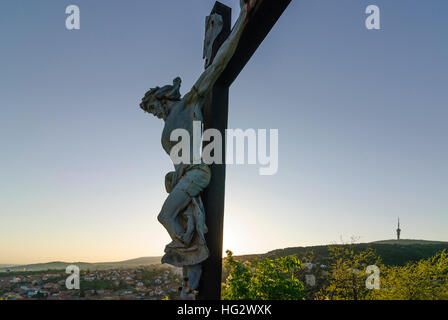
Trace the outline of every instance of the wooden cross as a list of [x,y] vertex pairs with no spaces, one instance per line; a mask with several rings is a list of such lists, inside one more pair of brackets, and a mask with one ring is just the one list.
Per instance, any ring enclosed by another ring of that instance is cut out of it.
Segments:
[[[227,127],[228,114],[229,88],[278,20],[292,0],[258,0],[257,5],[251,13],[249,21],[244,30],[235,53],[213,88],[203,109],[204,130],[212,128],[219,130],[224,138]],[[220,300],[221,294],[223,228],[226,166],[225,161],[225,144],[223,144],[223,164],[214,164],[210,165],[212,177],[208,188],[204,190],[202,197],[206,214],[206,222],[208,229],[206,236],[207,245],[210,252],[210,257],[202,263],[202,274],[198,296],[198,300]],[[211,13],[221,15],[223,24],[221,32],[213,43],[211,55],[211,62],[220,48],[231,32],[231,9],[217,1]]]

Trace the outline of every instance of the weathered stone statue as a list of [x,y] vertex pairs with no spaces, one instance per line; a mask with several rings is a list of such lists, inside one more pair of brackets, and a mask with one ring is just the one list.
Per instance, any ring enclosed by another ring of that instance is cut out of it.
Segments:
[[[158,216],[158,220],[167,230],[172,240],[166,247],[162,262],[183,268],[184,281],[182,298],[189,298],[194,290],[198,288],[201,272],[201,263],[208,258],[209,254],[204,235],[207,231],[204,209],[201,198],[201,193],[209,184],[212,175],[209,168],[205,163],[193,164],[193,156],[200,153],[193,149],[202,147],[193,144],[193,121],[203,121],[202,110],[206,97],[225,68],[233,55],[248,19],[248,14],[255,5],[256,0],[241,0],[241,13],[230,35],[220,48],[212,64],[205,62],[208,66],[189,92],[182,99],[180,94],[181,78],[174,79],[173,84],[162,87],[156,87],[146,93],[140,105],[143,110],[165,121],[162,137],[162,146],[166,153],[170,155],[172,148],[179,142],[170,140],[171,133],[176,129],[186,129],[190,135],[190,163],[174,164],[175,171],[170,172],[166,175],[165,182],[166,190],[169,194]],[[218,17],[208,18],[207,23],[211,21],[220,21]],[[216,31],[211,33],[210,37],[216,38]],[[204,56],[209,55],[204,48]]]

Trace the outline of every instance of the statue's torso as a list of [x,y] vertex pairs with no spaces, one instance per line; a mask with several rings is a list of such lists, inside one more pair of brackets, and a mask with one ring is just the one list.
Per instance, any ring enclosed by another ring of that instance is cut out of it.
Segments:
[[[199,121],[202,123],[203,121],[201,109],[201,105],[202,101],[198,101],[193,105],[187,105],[186,99],[182,99],[182,100],[173,105],[171,109],[169,114],[165,120],[165,125],[162,134],[162,140],[161,138],[162,147],[169,156],[173,146],[179,143],[180,140],[176,141],[170,141],[171,134],[174,130],[178,129],[182,129],[186,130],[189,134],[190,138],[190,163],[194,162],[193,161],[193,156],[194,152],[193,147],[193,121]],[[201,146],[199,143],[199,149]]]

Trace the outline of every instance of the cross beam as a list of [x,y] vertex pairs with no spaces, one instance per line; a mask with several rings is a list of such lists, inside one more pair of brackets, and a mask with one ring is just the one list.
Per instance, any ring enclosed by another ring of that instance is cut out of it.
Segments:
[[220,82],[230,87],[233,82],[237,77],[260,45],[269,33],[288,6],[292,0],[258,0],[256,6],[250,15],[249,20],[244,30],[235,53],[220,78]]
[[[209,95],[203,109],[204,130],[212,128],[219,130],[223,138],[227,128],[228,114],[229,88],[278,20],[292,0],[258,0],[256,7],[252,11],[247,24],[244,30],[235,53]],[[226,168],[225,161],[225,142],[222,149],[223,164],[211,164],[211,180],[209,185],[202,194],[202,198],[206,215],[206,223],[209,231],[205,236],[210,253],[210,257],[202,263],[202,274],[199,287],[198,300],[219,300],[221,296],[223,230]],[[223,19],[223,29],[213,44],[211,60],[212,62],[222,44],[228,37],[231,31],[231,9],[220,2],[216,2],[211,14],[220,14]]]

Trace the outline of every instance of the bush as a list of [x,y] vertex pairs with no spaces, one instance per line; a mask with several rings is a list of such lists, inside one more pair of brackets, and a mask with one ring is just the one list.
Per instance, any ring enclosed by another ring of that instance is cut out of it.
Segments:
[[305,294],[303,283],[296,277],[296,273],[301,269],[301,262],[294,256],[288,256],[272,260],[267,258],[251,262],[242,262],[234,260],[232,252],[228,250],[227,255],[224,261],[224,269],[229,274],[226,280],[222,287],[222,298],[226,300],[304,300]]
[[367,266],[372,265],[380,265],[381,260],[375,253],[373,249],[369,248],[358,252],[355,251],[353,245],[347,246],[329,246],[329,271],[325,286],[317,293],[316,298],[320,300],[364,300],[369,292],[366,286],[367,275],[366,270]]
[[448,300],[448,254],[445,250],[431,258],[409,263],[405,266],[396,266],[383,269],[381,276],[381,290],[374,290],[369,293],[368,298],[380,300]]

